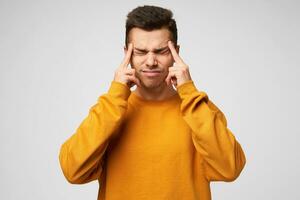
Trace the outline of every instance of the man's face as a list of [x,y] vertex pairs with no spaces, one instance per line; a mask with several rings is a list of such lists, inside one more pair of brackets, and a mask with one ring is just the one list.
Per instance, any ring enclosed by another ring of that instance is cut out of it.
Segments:
[[[129,40],[133,45],[134,49],[133,49],[131,61],[130,63],[132,68],[136,69],[136,76],[140,81],[142,86],[150,89],[159,87],[165,84],[165,79],[168,74],[168,68],[173,65],[174,61],[172,55],[168,46],[168,42],[170,39],[170,32],[165,28],[160,29],[151,31],[146,31],[142,29],[138,28],[132,28],[129,34]],[[177,46],[177,53],[179,49]]]

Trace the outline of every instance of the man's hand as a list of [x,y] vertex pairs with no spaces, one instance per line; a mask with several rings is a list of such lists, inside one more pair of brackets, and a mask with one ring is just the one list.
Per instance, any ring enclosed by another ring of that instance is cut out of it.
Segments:
[[133,49],[133,47],[132,43],[129,43],[127,52],[126,53],[124,60],[122,62],[115,72],[114,81],[116,81],[125,84],[130,88],[136,84],[136,85],[140,86],[140,82],[138,78],[135,75],[135,69],[132,69],[128,67],[131,57]]
[[165,80],[168,85],[172,82],[172,84],[176,86],[176,87],[192,79],[191,78],[189,71],[189,67],[185,64],[176,51],[176,50],[172,42],[170,41],[168,41],[168,45],[172,55],[175,61],[176,66],[173,66],[169,67],[169,73],[166,79]]

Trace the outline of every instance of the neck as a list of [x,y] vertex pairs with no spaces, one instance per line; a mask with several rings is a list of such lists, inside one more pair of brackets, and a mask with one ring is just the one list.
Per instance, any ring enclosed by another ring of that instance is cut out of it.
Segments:
[[147,88],[143,86],[139,87],[136,88],[133,92],[137,95],[141,97],[146,100],[163,100],[168,98],[176,94],[177,92],[170,83],[169,87],[167,84],[164,84],[159,87],[153,88]]

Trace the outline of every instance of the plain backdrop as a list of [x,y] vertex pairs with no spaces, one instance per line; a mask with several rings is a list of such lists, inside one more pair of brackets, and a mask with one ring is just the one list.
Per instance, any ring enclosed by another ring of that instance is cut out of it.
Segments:
[[116,69],[122,61],[125,31],[126,14],[135,7],[147,4],[160,6],[171,9],[177,22],[181,57],[189,65],[192,77],[198,89],[206,92],[210,98],[225,114],[230,128],[244,149],[247,159],[247,163],[239,178],[232,183],[218,182],[211,183],[213,200],[300,199],[299,188],[300,169],[299,138],[299,116],[300,34],[300,1],[285,0],[194,1],[105,1],[93,0],[78,1],[54,0],[42,1],[0,0],[0,160],[0,200],[26,199],[31,200],[76,199],[93,200],[97,199],[98,185],[97,181],[82,185],[70,185],[64,177],[60,168],[58,157],[61,144],[72,135],[81,122],[87,115],[90,107],[96,103],[98,97],[107,91]]

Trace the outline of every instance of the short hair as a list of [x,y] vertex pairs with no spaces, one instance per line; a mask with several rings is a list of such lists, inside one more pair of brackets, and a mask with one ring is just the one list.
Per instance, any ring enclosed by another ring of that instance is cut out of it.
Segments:
[[171,39],[175,45],[176,47],[177,43],[177,30],[176,21],[172,18],[173,14],[171,10],[156,6],[144,5],[145,6],[141,6],[137,7],[127,14],[126,27],[125,44],[127,48],[128,43],[130,30],[133,28],[140,28],[144,30],[149,31],[155,30],[163,28],[167,28],[171,34]]

